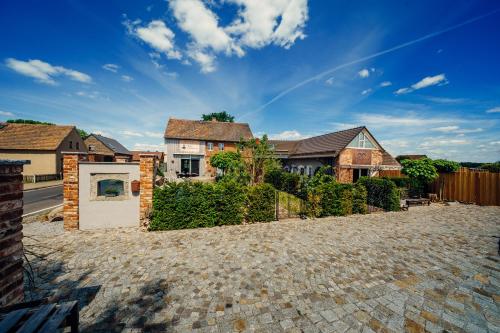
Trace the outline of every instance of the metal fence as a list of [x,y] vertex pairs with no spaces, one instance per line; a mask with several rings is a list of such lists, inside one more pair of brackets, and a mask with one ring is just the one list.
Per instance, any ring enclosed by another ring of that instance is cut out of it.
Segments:
[[40,175],[23,175],[23,182],[26,183],[34,183],[41,182],[45,181],[58,180],[62,179],[60,174],[44,174]]

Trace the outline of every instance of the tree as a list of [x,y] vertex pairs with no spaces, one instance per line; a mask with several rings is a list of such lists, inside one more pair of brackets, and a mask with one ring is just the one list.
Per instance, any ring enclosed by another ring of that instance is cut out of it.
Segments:
[[426,185],[434,180],[439,176],[432,160],[428,158],[416,160],[402,160],[401,163],[403,167],[401,172],[406,175],[410,178],[410,194],[415,195],[421,196],[423,193]]
[[436,168],[437,172],[442,173],[448,173],[455,172],[460,168],[460,164],[456,162],[443,159],[438,159],[432,161],[433,166]]
[[6,121],[7,123],[24,124],[29,124],[46,125],[56,125],[53,123],[45,122],[33,120],[25,119],[10,119]]
[[207,114],[202,114],[202,120],[206,121],[210,121],[214,119],[220,122],[234,122],[234,116],[231,115],[225,111],[221,111],[223,112],[214,112]]
[[225,174],[230,171],[235,171],[242,162],[241,154],[239,152],[225,151],[221,151],[216,153],[210,157],[210,162],[211,166],[220,169]]
[[86,131],[82,129],[76,128],[76,129],[78,132],[80,136],[83,140],[86,139],[89,135]]
[[267,135],[263,135],[262,139],[254,138],[247,141],[241,140],[238,146],[240,150],[245,152],[244,159],[249,173],[251,177],[251,184],[263,183],[266,172],[280,168],[279,162],[274,155],[274,151],[268,141]]

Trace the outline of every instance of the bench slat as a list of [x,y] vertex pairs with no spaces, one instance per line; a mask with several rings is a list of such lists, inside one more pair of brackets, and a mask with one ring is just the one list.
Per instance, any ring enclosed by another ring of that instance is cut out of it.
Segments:
[[21,309],[9,313],[6,315],[0,323],[0,332],[7,332],[15,326],[18,322],[28,311],[28,309]]
[[28,333],[35,332],[37,328],[41,325],[53,310],[55,308],[55,304],[48,304],[50,305],[45,305],[43,306],[34,313],[23,325],[18,331],[17,333]]
[[55,331],[65,320],[71,312],[73,308],[77,306],[77,301],[71,301],[73,302],[62,303],[47,321],[40,330],[39,333],[51,333]]

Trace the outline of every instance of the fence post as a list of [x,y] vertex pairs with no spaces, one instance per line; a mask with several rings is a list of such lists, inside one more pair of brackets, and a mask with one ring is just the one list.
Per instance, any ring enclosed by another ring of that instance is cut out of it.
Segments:
[[62,152],[63,156],[63,208],[64,230],[75,230],[79,229],[79,161],[85,158],[87,154],[83,152]]

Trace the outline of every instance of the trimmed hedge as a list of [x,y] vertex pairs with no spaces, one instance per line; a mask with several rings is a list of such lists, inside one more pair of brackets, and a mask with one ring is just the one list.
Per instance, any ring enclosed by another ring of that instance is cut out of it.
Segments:
[[400,194],[398,189],[394,183],[388,179],[382,178],[361,177],[357,182],[365,187],[367,191],[367,204],[381,208],[387,211],[400,211]]
[[319,205],[321,209],[320,217],[331,216],[344,216],[352,214],[352,200],[353,198],[352,185],[348,184],[341,184],[333,182],[329,182],[331,183],[326,183],[319,186],[318,190],[320,197]]
[[246,220],[248,222],[267,222],[275,220],[275,190],[273,186],[269,184],[264,183],[257,185],[248,187],[247,192],[246,207],[247,205]]
[[154,188],[152,219],[148,230],[170,230],[191,228],[212,227],[216,226],[241,224],[245,220],[251,222],[265,222],[274,220],[275,214],[275,190],[270,184],[264,184],[253,186],[242,186],[235,181],[221,181],[216,183],[187,182],[179,183],[168,183],[162,187]]
[[407,177],[382,177],[391,181],[399,188],[409,188],[411,184],[412,183],[411,178]]
[[367,201],[367,189],[360,183],[356,183],[353,187],[353,191],[352,212],[354,214],[365,214],[368,212]]

